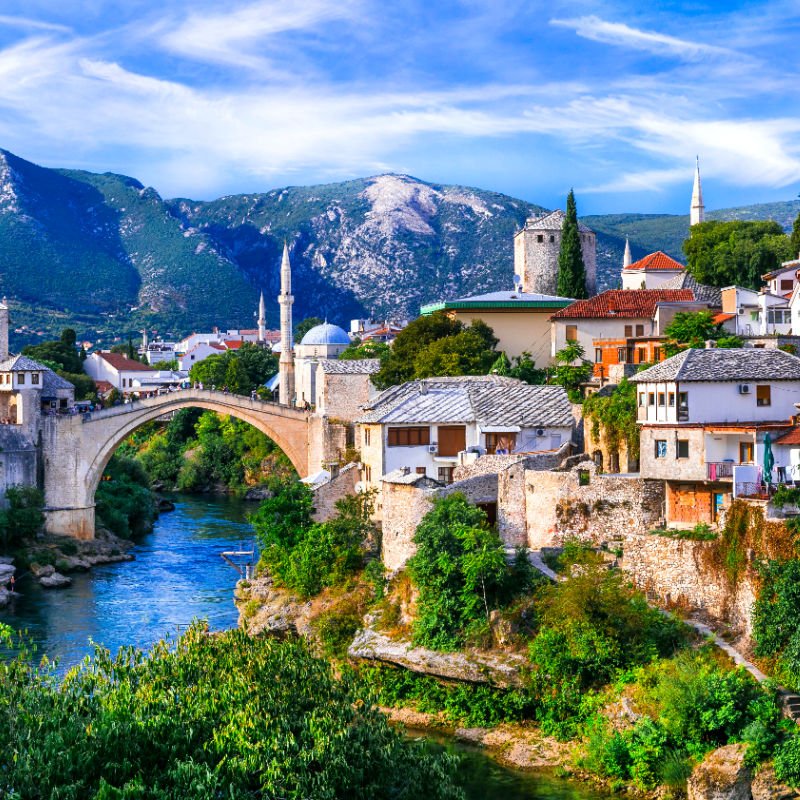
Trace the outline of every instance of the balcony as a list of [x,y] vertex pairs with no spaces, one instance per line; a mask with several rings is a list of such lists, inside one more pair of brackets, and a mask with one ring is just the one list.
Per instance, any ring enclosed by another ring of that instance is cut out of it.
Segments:
[[724,479],[733,479],[733,470],[735,466],[740,466],[743,464],[732,461],[714,462],[707,462],[707,476],[708,480],[713,481]]

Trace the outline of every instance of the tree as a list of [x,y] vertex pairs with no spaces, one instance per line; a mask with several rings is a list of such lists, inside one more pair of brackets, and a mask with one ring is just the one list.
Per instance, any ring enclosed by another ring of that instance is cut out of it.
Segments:
[[33,487],[19,486],[11,486],[6,491],[5,496],[8,503],[8,508],[0,511],[0,544],[5,549],[33,536],[41,530],[45,520],[42,510],[44,505],[44,497],[42,491]]
[[200,382],[207,387],[215,386],[219,389],[226,386],[231,392],[246,395],[264,384],[278,370],[277,358],[271,352],[252,343],[246,342],[237,350],[230,350],[220,354],[214,354],[193,365],[188,376],[192,382]]
[[588,297],[586,286],[586,271],[581,247],[580,232],[574,194],[572,188],[567,196],[566,213],[562,229],[562,236],[558,260],[557,292],[560,296],[575,299],[583,299]]
[[508,377],[516,378],[526,383],[533,385],[541,385],[547,382],[548,374],[548,370],[536,366],[535,362],[530,353],[525,352],[520,356],[515,356],[513,364],[508,372]]
[[582,398],[581,385],[590,379],[593,368],[591,362],[585,359],[585,354],[582,346],[576,341],[569,341],[561,350],[556,353],[555,359],[557,364],[551,381],[565,388],[572,402],[580,402]]
[[792,252],[792,245],[779,223],[772,221],[736,221],[726,222],[710,221],[691,226],[689,239],[684,241],[683,248],[687,258],[687,270],[698,282],[719,287],[738,285],[750,288],[758,288],[761,284],[763,275],[778,268],[782,262],[798,255]]
[[83,363],[75,346],[75,332],[71,329],[64,329],[59,340],[48,341],[35,345],[29,345],[23,348],[22,353],[35,360],[42,362],[49,362],[49,365],[56,365],[55,369],[73,373],[83,373]]
[[800,212],[795,219],[793,225],[792,232],[790,236],[791,257],[792,259],[800,257]]
[[369,341],[362,343],[359,341],[355,341],[339,354],[339,360],[376,359],[383,361],[388,357],[391,352],[391,346],[383,342]]
[[310,329],[324,323],[324,321],[320,318],[316,317],[307,317],[296,324],[294,330],[294,336],[295,342],[299,343],[305,335]]
[[76,347],[77,339],[76,333],[74,329],[70,328],[66,328],[61,331],[60,340],[61,342],[69,347],[74,348]]
[[464,328],[462,323],[450,317],[445,312],[437,312],[430,315],[422,316],[414,320],[399,333],[392,346],[391,351],[382,365],[380,370],[372,379],[377,388],[385,388],[412,380],[415,376],[414,362],[419,352],[435,341],[461,332]]
[[469,327],[452,336],[444,337],[431,343],[425,348],[418,352],[414,360],[414,379],[439,376],[487,375],[498,355],[494,348],[498,341],[489,327],[482,320],[474,320]]
[[707,341],[715,341],[718,347],[729,348],[742,346],[742,341],[738,337],[728,334],[719,323],[715,323],[711,312],[705,310],[696,312],[678,312],[670,323],[664,328],[664,333],[668,340],[665,346],[666,355],[671,356],[688,348],[695,348],[702,349]]

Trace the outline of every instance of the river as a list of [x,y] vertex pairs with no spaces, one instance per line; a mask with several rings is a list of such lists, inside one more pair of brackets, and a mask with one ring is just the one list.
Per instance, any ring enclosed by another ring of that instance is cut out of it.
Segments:
[[[16,590],[22,595],[0,613],[0,621],[20,630],[27,630],[39,653],[58,660],[63,670],[78,662],[92,650],[92,640],[113,650],[129,644],[145,648],[164,636],[182,631],[194,618],[206,618],[213,630],[237,626],[238,613],[231,598],[239,574],[221,559],[220,552],[252,545],[252,531],[245,517],[255,506],[236,499],[198,496],[178,496],[175,511],[160,515],[152,533],[142,538],[133,551],[136,561],[95,567],[91,572],[73,575],[73,586],[62,590],[44,590],[28,576],[20,579]],[[431,745],[457,751],[462,757],[460,775],[470,800],[600,800],[601,795],[562,780],[502,768],[477,749],[449,743]]]

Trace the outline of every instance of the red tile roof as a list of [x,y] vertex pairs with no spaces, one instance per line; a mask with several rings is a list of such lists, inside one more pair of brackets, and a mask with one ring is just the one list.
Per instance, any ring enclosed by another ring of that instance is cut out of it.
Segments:
[[688,289],[669,290],[663,289],[651,290],[609,290],[587,300],[579,300],[552,315],[551,319],[616,318],[653,318],[658,303],[672,303],[691,302],[695,300],[694,293]]
[[95,381],[96,388],[99,392],[104,394],[114,389],[114,386],[110,382],[103,380]]
[[243,344],[242,340],[225,340],[224,343],[225,347],[229,350],[238,350]]
[[773,444],[778,445],[800,445],[800,426],[796,426],[787,433],[775,439]]
[[661,251],[656,251],[633,263],[624,269],[634,271],[656,271],[660,270],[677,271],[681,271],[685,270],[685,266]]
[[137,361],[131,359],[121,353],[101,352],[96,354],[109,364],[113,368],[118,371],[152,371],[152,367]]
[[736,314],[726,313],[718,313],[713,317],[713,321],[716,325],[727,321],[736,317]]

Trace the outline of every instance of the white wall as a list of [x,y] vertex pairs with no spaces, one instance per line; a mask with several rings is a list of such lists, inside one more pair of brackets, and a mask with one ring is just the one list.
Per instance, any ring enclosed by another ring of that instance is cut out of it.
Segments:
[[684,270],[622,270],[622,288],[632,290],[643,289],[658,289],[678,275],[682,274]]

